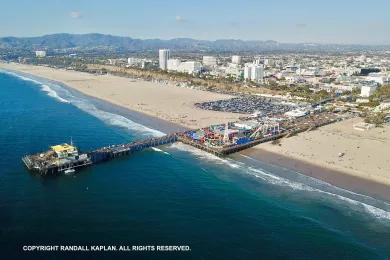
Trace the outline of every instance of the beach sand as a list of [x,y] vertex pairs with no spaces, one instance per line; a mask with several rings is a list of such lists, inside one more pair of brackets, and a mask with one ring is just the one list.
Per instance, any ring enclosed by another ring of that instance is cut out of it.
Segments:
[[242,115],[235,113],[218,112],[199,109],[194,106],[195,103],[229,98],[232,96],[199,90],[177,87],[173,85],[139,80],[110,75],[94,75],[87,73],[57,69],[41,66],[36,66],[11,63],[8,64],[0,63],[0,68],[19,71],[63,83],[87,95],[104,100],[116,105],[120,106],[152,116],[177,124],[190,128],[198,128],[207,126],[218,123],[223,123],[236,120]]
[[[255,150],[265,151],[301,161],[324,168],[333,169],[339,172],[376,182],[390,185],[390,126],[388,125],[364,131],[354,130],[353,125],[363,120],[359,118],[353,118],[322,127],[313,131],[302,133],[292,137],[281,139],[280,145],[276,145],[271,143],[265,143],[257,146],[246,152],[248,153],[255,152]],[[326,179],[325,175],[322,179]]]
[[[353,125],[362,119],[351,119],[345,121],[322,127],[316,130],[281,140],[281,146],[268,143],[262,144],[241,152],[241,153],[265,162],[279,165],[296,170],[305,174],[325,181],[340,187],[376,196],[390,201],[390,126],[372,129],[364,132],[353,129]],[[8,64],[0,63],[0,68],[22,72],[60,82],[84,94],[113,104],[123,114],[127,114],[121,108],[139,112],[139,119],[144,114],[187,128],[197,128],[219,123],[237,120],[240,114],[201,110],[195,107],[193,103],[228,98],[230,96],[186,88],[180,88],[173,85],[162,85],[155,83],[109,75],[97,76],[85,73],[50,68],[46,67],[17,64]],[[344,153],[343,157],[339,157],[339,153]]]

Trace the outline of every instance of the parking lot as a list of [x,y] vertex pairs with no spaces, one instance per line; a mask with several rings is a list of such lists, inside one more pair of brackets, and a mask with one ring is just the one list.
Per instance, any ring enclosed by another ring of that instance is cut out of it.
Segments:
[[200,103],[196,103],[195,106],[202,109],[209,110],[238,113],[251,114],[255,113],[260,116],[282,114],[291,110],[296,109],[298,105],[271,98],[262,97],[256,96],[240,96],[229,99],[213,101],[209,102]]

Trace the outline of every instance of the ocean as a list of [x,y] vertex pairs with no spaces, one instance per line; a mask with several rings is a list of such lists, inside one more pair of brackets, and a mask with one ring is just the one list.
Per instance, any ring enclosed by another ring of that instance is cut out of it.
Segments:
[[[130,112],[120,112],[115,108],[82,95],[54,82],[0,70],[0,251],[3,259],[10,259],[15,256],[31,259],[35,257],[40,259],[64,257],[103,258],[122,257],[128,259],[272,259],[276,258],[307,259],[390,259],[390,204],[374,198],[341,189],[291,170],[236,155],[222,159],[179,143],[143,151],[124,158],[86,168],[71,176],[41,177],[30,174],[20,160],[23,155],[47,150],[50,145],[73,141],[83,151],[107,145],[121,143],[164,134],[158,129],[153,129],[153,124]],[[83,252],[40,252],[24,250],[24,246],[65,245],[90,246],[94,245],[139,246],[137,251]],[[151,250],[159,245],[186,246],[186,250],[175,252]]]

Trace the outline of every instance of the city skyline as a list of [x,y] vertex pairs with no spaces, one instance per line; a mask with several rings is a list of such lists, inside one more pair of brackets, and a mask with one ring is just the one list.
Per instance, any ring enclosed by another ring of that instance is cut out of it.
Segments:
[[28,0],[2,2],[2,14],[0,18],[0,37],[11,36],[23,37],[34,36],[56,33],[99,33],[124,36],[143,39],[154,38],[166,39],[179,38],[191,38],[205,40],[228,39],[257,40],[272,40],[288,43],[324,43],[385,45],[390,44],[390,19],[386,13],[390,6],[389,2],[381,0],[372,1],[370,5],[362,1],[338,1],[315,2],[304,0],[294,2],[280,1],[255,1],[249,0],[238,3],[234,1],[214,1],[210,3],[190,1],[183,2],[177,1],[168,1],[161,5],[157,1],[151,0],[140,2],[117,1],[109,5],[104,1],[94,1],[93,5],[84,1],[51,1],[43,0],[38,3]]

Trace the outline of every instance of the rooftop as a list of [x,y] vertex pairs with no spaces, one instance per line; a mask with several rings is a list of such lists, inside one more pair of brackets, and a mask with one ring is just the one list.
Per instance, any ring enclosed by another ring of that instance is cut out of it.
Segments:
[[57,153],[59,153],[67,151],[75,151],[76,149],[76,147],[72,145],[70,145],[66,143],[63,144],[52,146],[51,145],[51,149]]

